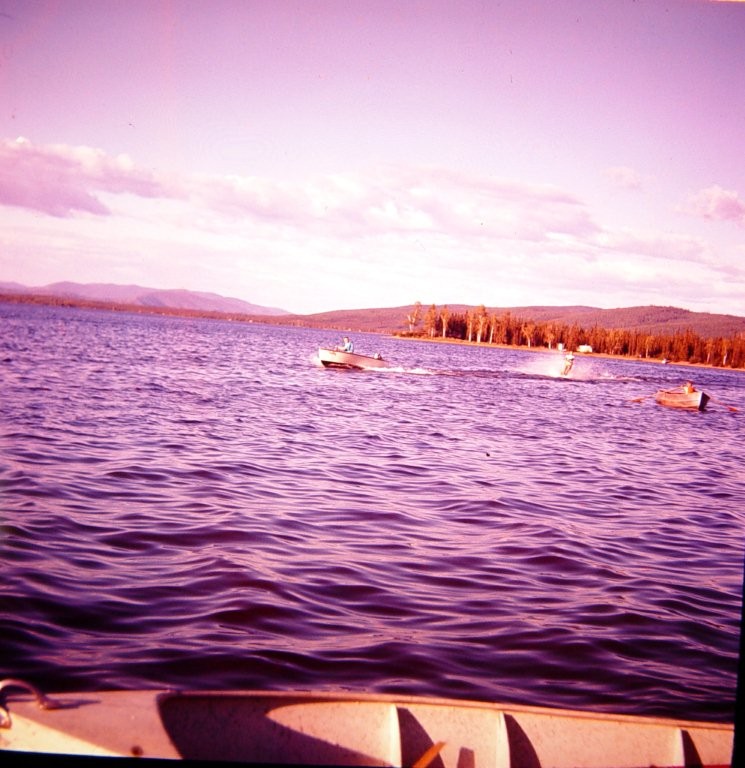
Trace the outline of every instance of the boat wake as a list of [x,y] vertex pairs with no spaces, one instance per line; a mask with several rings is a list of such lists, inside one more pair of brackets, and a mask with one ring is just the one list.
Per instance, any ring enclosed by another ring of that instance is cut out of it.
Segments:
[[561,375],[566,361],[563,356],[555,356],[547,357],[543,356],[538,359],[533,360],[517,369],[517,372],[527,376],[535,376],[560,379],[561,378],[577,378],[578,371],[572,369],[568,375]]
[[[355,370],[358,372],[367,372],[379,374],[395,374],[418,375],[425,376],[438,374],[434,370],[418,367],[411,368],[397,365],[390,365],[392,366],[374,367],[367,368],[363,366]],[[322,369],[326,368],[317,354],[314,354],[308,357],[308,362],[314,367]],[[334,370],[342,370],[354,372],[354,369],[337,368]]]
[[535,360],[518,368],[516,372],[528,377],[548,378],[597,383],[608,382],[638,381],[637,377],[614,374],[607,370],[603,365],[591,360],[582,360],[579,364],[575,362],[568,374],[563,374],[564,358],[553,357],[546,359]]
[[419,368],[408,368],[401,366],[392,366],[392,367],[372,369],[366,369],[381,374],[392,373],[412,375],[436,375],[435,371],[429,369]]

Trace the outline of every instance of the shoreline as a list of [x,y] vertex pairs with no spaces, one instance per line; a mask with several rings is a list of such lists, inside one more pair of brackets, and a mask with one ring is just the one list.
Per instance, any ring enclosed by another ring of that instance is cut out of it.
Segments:
[[[180,317],[191,319],[222,320],[280,326],[295,327],[295,323],[286,323],[271,315],[240,315],[215,311],[122,304],[102,301],[82,300],[75,298],[34,294],[16,294],[0,292],[0,302],[5,303],[105,311]],[[354,331],[350,328],[343,328],[310,324],[296,327],[313,328],[326,330],[377,334],[393,338],[431,343],[448,344],[515,350],[537,353],[562,353],[552,348],[470,341],[462,339],[410,335],[406,333],[381,330],[361,330]],[[659,358],[645,358],[594,352],[590,353],[576,351],[575,355],[588,358],[611,359],[683,366],[691,368],[734,371],[744,373],[745,369],[712,365],[707,363],[700,363],[669,361],[665,363]]]
[[[562,355],[567,352],[545,347],[531,347],[524,345],[514,345],[469,341],[460,339],[436,337],[419,337],[406,335],[388,334],[393,338],[431,343],[462,345],[483,348],[489,348],[521,351],[525,352]],[[634,357],[626,355],[616,355],[608,353],[584,352],[575,351],[571,353],[577,358],[598,359],[610,359],[624,361],[649,363],[658,365],[688,367],[687,368],[729,371],[740,373],[745,373],[744,369],[718,366],[706,363],[697,363],[673,361],[666,361],[656,358],[650,358]]]

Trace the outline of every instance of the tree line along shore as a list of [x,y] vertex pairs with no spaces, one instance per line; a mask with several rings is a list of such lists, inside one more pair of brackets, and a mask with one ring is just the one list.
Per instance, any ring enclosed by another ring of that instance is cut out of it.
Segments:
[[647,359],[667,362],[737,369],[745,369],[745,333],[706,338],[690,330],[668,333],[652,333],[641,330],[594,327],[586,328],[575,323],[565,324],[556,321],[538,322],[514,314],[508,311],[499,314],[488,312],[484,306],[462,312],[450,312],[446,306],[439,309],[433,304],[425,312],[419,302],[406,317],[407,331],[398,335],[431,339],[450,340],[507,347],[521,347],[531,349],[561,349],[624,358]]
[[[388,333],[400,337],[532,349],[558,349],[624,358],[644,359],[734,369],[745,369],[745,333],[705,337],[689,329],[667,333],[655,333],[637,329],[604,328],[597,324],[587,328],[578,323],[546,322],[536,321],[509,311],[489,313],[484,306],[464,311],[450,311],[446,305],[439,308],[432,304],[426,310],[417,301],[401,320],[398,328],[365,328],[366,332]],[[321,315],[254,315],[162,306],[146,306],[37,294],[0,294],[0,301],[196,318],[352,331],[348,321],[340,325],[332,319],[334,312]]]

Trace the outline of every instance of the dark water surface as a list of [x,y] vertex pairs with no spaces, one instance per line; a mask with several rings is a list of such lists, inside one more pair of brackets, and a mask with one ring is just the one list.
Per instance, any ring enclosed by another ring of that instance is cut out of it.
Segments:
[[[742,591],[745,508],[745,373],[579,357],[570,380],[558,379],[559,355],[423,343],[356,334],[357,351],[380,351],[393,369],[368,373],[325,370],[314,359],[318,343],[338,341],[334,332],[0,303],[0,674],[30,679],[49,691],[176,686],[196,688],[313,688],[401,692],[713,720],[733,718]],[[658,407],[649,395],[691,377],[717,401],[703,414]]]

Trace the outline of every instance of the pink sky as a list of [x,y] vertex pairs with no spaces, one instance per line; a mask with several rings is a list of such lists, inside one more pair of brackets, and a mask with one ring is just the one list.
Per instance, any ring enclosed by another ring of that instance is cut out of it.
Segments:
[[505,0],[501,2],[249,0],[0,0],[0,280],[35,285],[67,280],[203,290],[301,313],[347,308],[454,303],[494,306],[582,304],[605,307],[659,304],[745,316],[745,3],[692,0]]

